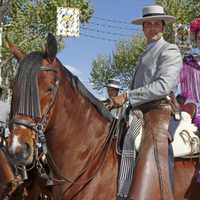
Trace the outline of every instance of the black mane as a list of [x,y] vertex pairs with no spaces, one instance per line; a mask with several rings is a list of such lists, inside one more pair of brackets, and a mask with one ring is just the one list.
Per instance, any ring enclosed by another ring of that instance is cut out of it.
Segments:
[[70,80],[76,92],[81,94],[83,96],[88,99],[103,116],[111,122],[112,122],[113,118],[113,117],[109,110],[89,91],[81,82],[78,78],[78,77],[72,74],[68,69],[64,67],[60,61],[58,60],[64,71],[67,77],[69,77]]

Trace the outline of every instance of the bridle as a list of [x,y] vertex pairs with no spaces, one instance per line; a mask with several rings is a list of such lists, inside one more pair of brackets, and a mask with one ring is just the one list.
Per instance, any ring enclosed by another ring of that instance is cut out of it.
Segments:
[[[52,97],[49,104],[47,109],[45,113],[40,122],[36,123],[32,123],[28,121],[23,119],[13,118],[10,120],[9,124],[10,126],[14,124],[21,125],[26,127],[34,131],[35,132],[37,137],[36,137],[38,141],[37,142],[41,144],[42,144],[43,152],[46,153],[47,153],[46,141],[44,133],[46,129],[47,122],[48,120],[49,114],[55,102],[56,96],[58,90],[59,84],[59,80],[57,80],[54,85],[54,86],[51,91],[52,91]],[[54,67],[50,67],[42,66],[40,69],[40,71],[52,71],[56,73],[58,72],[58,69]]]

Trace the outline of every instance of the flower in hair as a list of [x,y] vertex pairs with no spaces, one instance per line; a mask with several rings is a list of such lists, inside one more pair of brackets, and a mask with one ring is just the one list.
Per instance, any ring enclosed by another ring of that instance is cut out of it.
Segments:
[[198,18],[194,20],[190,25],[190,31],[193,33],[195,33],[198,27],[199,29],[200,25],[200,18]]

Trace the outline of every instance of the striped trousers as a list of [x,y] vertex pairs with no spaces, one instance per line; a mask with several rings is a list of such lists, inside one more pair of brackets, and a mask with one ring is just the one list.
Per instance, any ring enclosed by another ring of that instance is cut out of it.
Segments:
[[129,128],[126,134],[124,141],[121,159],[120,169],[119,173],[118,188],[118,196],[123,197],[127,197],[130,187],[132,180],[135,164],[136,157],[135,140],[139,133],[143,125],[143,115],[141,111],[139,110],[132,110],[133,118],[129,126]]

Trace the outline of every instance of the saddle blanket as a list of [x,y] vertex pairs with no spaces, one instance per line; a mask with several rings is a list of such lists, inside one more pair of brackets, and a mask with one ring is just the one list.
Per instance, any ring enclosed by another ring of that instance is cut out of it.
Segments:
[[[174,139],[172,143],[172,145],[174,153],[174,157],[182,157],[190,155],[199,153],[200,142],[199,137],[194,133],[197,132],[197,127],[193,124],[189,113],[185,112],[181,112],[181,118],[180,123],[176,130],[175,129]],[[138,152],[139,148],[142,135],[142,130],[141,128],[140,133],[140,134],[136,137],[135,142],[136,149]]]

